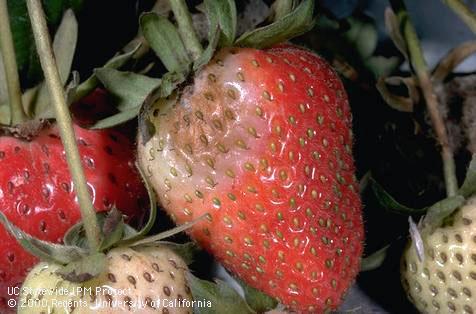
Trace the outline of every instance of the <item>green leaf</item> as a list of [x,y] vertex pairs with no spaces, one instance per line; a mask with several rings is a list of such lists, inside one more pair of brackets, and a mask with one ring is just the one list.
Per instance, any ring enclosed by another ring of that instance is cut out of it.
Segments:
[[468,168],[465,179],[462,186],[461,187],[458,192],[460,194],[467,198],[474,194],[476,191],[476,154],[473,154],[472,159]]
[[390,245],[386,245],[386,246],[375,252],[367,256],[361,260],[361,271],[365,272],[366,271],[370,271],[379,268],[383,263],[387,255],[387,250],[389,249]]
[[[7,0],[8,6],[17,62],[18,67],[21,73],[26,74],[27,78],[33,82],[41,79],[42,75],[41,69],[35,48],[34,40],[25,0]],[[47,18],[48,25],[53,34],[60,21],[62,16],[65,11],[70,8],[76,12],[80,10],[83,0],[43,0],[43,5]]]
[[250,308],[251,308],[258,313],[263,313],[275,309],[278,304],[277,300],[267,295],[259,290],[252,287],[247,284],[242,280],[236,279],[239,284],[243,288],[245,299]]
[[60,276],[65,280],[72,282],[84,282],[96,277],[105,271],[107,264],[107,259],[105,253],[94,253],[96,254],[89,255],[74,261],[64,266],[56,271],[56,274]]
[[176,27],[166,18],[153,13],[143,13],[140,18],[140,24],[142,33],[151,47],[160,59],[169,72],[176,72],[187,76],[192,62],[183,43]]
[[215,35],[215,31],[218,27],[221,31],[221,35],[219,41],[219,47],[225,47],[232,46],[234,42],[236,34],[237,22],[237,13],[235,3],[233,0],[205,0],[204,2],[207,14],[209,21],[209,42],[212,42]]
[[419,209],[411,208],[401,204],[397,201],[378,183],[373,179],[371,179],[371,185],[374,193],[381,206],[382,206],[387,210],[400,214],[409,215],[418,214],[422,214],[426,212],[426,208]]
[[111,127],[135,118],[138,114],[143,103],[152,92],[159,87],[162,81],[159,79],[152,78],[130,72],[121,72],[117,70],[109,68],[100,68],[95,71],[98,78],[103,84],[109,92],[117,98],[117,108],[120,112],[114,115],[101,120],[91,127],[95,129]]
[[[129,51],[122,54],[118,54],[106,62],[106,63],[102,68],[114,69],[118,69],[125,65],[134,55],[141,47],[141,43],[139,43]],[[74,97],[72,102],[76,102],[85,96],[89,94],[98,86],[100,82],[97,77],[95,72],[92,75],[77,87]]]
[[304,0],[294,11],[285,16],[281,19],[271,24],[243,34],[235,43],[238,46],[261,48],[268,47],[278,43],[284,42],[292,38],[300,35],[310,30],[315,25],[315,21],[313,17],[314,5],[314,0]]
[[210,301],[211,305],[210,307],[194,307],[194,313],[199,314],[213,314],[218,313],[241,314],[251,314],[255,313],[246,303],[244,299],[233,289],[224,282],[218,279],[215,283],[197,278],[190,273],[187,273],[187,280],[192,292],[193,298],[196,300],[205,300]]
[[433,232],[436,228],[441,227],[446,219],[457,209],[465,203],[465,199],[462,195],[457,195],[442,200],[436,203],[429,208],[425,217],[423,221],[423,228],[422,233],[429,233]]
[[56,244],[34,238],[12,224],[4,214],[0,211],[0,222],[5,228],[19,243],[27,251],[45,261],[63,264],[68,263],[85,255],[88,253],[79,247],[75,246],[64,245]]
[[[75,52],[78,35],[78,26],[77,21],[72,10],[67,10],[64,15],[60,25],[55,35],[53,43],[53,49],[62,85],[64,86],[71,72],[71,68]],[[44,82],[42,82],[36,100],[33,104],[34,108],[28,108],[26,112],[31,112],[34,117],[41,118],[54,118],[55,114],[51,104],[48,88]]]

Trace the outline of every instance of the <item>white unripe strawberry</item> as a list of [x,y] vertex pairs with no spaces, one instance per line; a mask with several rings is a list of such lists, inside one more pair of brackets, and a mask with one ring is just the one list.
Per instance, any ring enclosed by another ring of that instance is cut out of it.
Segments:
[[[184,261],[170,249],[163,246],[146,248],[117,248],[107,252],[107,270],[97,277],[89,281],[81,283],[73,283],[63,279],[55,272],[61,267],[55,264],[41,263],[32,270],[23,285],[19,303],[25,307],[18,306],[18,313],[38,314],[43,313],[104,313],[175,313],[179,314],[192,312],[191,304],[192,298],[185,276],[188,268]],[[44,296],[40,295],[42,291],[45,291]]]
[[420,312],[427,313],[460,313],[471,314],[476,313],[476,198],[472,198],[456,212],[450,223],[445,224],[427,235],[423,235],[424,257],[420,262],[414,243],[410,243],[402,258],[402,282],[409,297]]

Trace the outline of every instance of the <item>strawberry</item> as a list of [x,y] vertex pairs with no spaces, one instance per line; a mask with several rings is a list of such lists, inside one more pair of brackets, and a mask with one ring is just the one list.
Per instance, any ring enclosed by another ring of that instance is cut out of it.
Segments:
[[451,223],[438,228],[431,233],[423,233],[422,238],[424,250],[424,260],[419,260],[414,242],[410,243],[403,255],[401,272],[403,285],[410,299],[421,313],[476,313],[476,308],[474,299],[476,292],[476,270],[474,266],[476,262],[476,238],[474,226],[476,222],[476,199],[472,198],[453,215]]
[[192,297],[185,278],[188,267],[181,258],[170,249],[163,246],[144,248],[117,248],[107,252],[107,268],[100,276],[89,281],[81,283],[74,283],[62,278],[55,272],[60,269],[60,265],[43,262],[39,264],[30,272],[23,285],[18,308],[18,313],[69,313],[74,306],[74,313],[193,313],[190,308]]
[[171,96],[157,100],[142,116],[142,127],[152,131],[147,138],[139,138],[139,161],[157,192],[161,204],[179,225],[206,214],[208,219],[193,226],[188,232],[201,246],[210,252],[233,273],[252,286],[277,299],[289,308],[302,312],[318,312],[336,308],[358,272],[364,234],[361,215],[361,206],[352,153],[351,115],[347,96],[341,81],[325,60],[309,51],[293,45],[280,45],[265,49],[241,48],[224,48],[217,53],[212,60],[193,76],[191,84],[175,91]]
[[[0,209],[14,224],[26,232],[40,239],[60,243],[66,231],[80,219],[80,213],[57,127],[53,124],[45,127],[30,142],[8,136],[0,136]],[[114,205],[123,211],[129,220],[140,221],[147,195],[134,165],[133,143],[118,130],[88,130],[75,125],[75,132],[86,176],[97,211],[106,211]],[[39,259],[28,253],[0,225],[0,249],[4,254],[0,261],[0,310],[7,297],[7,288],[21,284],[27,272]],[[90,104],[98,100],[97,95],[102,96],[102,92],[96,92],[87,98]]]

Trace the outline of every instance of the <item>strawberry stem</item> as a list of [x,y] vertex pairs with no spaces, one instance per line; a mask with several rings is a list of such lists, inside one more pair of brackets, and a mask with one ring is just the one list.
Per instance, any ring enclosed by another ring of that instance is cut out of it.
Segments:
[[27,119],[22,103],[20,83],[12,36],[8,11],[7,0],[0,0],[0,47],[7,81],[7,85],[9,100],[11,111],[11,124],[15,125],[19,124]]
[[100,244],[100,231],[99,226],[86,182],[84,174],[73,128],[72,121],[66,101],[65,93],[61,81],[51,45],[51,42],[42,5],[40,0],[27,0],[27,5],[32,27],[37,50],[47,86],[52,99],[56,114],[56,118],[65,150],[68,164],[72,177],[79,203],[84,226],[89,245],[92,252],[98,251]]
[[448,196],[453,196],[457,194],[458,186],[455,170],[455,164],[452,150],[449,141],[444,119],[441,114],[435,91],[433,87],[429,72],[417,34],[413,24],[404,4],[403,0],[390,0],[391,4],[397,15],[403,35],[408,47],[408,52],[411,64],[421,87],[428,111],[439,143],[441,147],[441,153],[443,164],[443,168],[446,190]]
[[462,21],[475,33],[476,33],[476,14],[470,10],[470,9],[463,1],[459,0],[443,0],[443,1],[449,8],[453,10],[455,14],[459,16]]
[[188,10],[185,0],[170,0],[170,4],[176,20],[178,25],[178,29],[181,37],[187,50],[191,54],[194,61],[198,59],[202,55],[203,51],[203,47],[201,45],[194,27],[193,26],[192,18]]

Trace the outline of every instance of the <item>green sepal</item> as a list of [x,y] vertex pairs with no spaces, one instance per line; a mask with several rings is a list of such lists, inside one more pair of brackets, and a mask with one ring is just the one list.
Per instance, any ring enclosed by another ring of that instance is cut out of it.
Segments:
[[190,71],[192,62],[185,47],[177,29],[167,18],[161,16],[151,12],[142,14],[140,18],[140,25],[142,33],[151,47],[160,59],[169,72],[175,72],[187,76]]
[[25,250],[44,261],[62,264],[65,264],[80,258],[86,255],[87,251],[77,246],[64,245],[52,243],[34,238],[12,224],[4,214],[0,211],[0,222],[5,228],[18,242]]
[[106,270],[107,264],[107,259],[105,253],[97,253],[90,255],[86,256],[79,259],[71,262],[57,270],[56,274],[63,278],[65,280],[78,283],[84,282],[92,279],[98,276]]
[[75,224],[67,230],[63,237],[63,243],[66,245],[79,247],[86,251],[90,250],[89,249],[89,246],[87,240],[82,221],[79,222]]
[[194,257],[197,252],[201,250],[195,242],[179,243],[172,242],[166,241],[159,241],[156,245],[165,246],[173,250],[176,254],[180,256],[187,265],[189,265],[194,261]]
[[141,167],[136,163],[136,167],[141,177],[148,194],[149,200],[149,209],[150,207],[148,221],[140,231],[134,233],[128,234],[130,235],[124,237],[122,243],[133,242],[143,238],[147,233],[151,230],[155,223],[157,215],[157,202],[155,193],[151,185]]
[[384,262],[387,255],[387,252],[390,246],[391,245],[386,245],[386,246],[363,258],[362,257],[361,264],[361,269],[360,269],[362,272],[369,271],[379,268],[383,263]]
[[208,38],[211,43],[214,39],[215,31],[218,27],[220,29],[219,42],[219,47],[227,47],[232,46],[235,40],[237,24],[237,12],[234,0],[205,0],[204,2],[205,8],[209,22],[209,31]]
[[272,5],[271,8],[270,16],[268,18],[269,21],[277,21],[281,19],[285,16],[290,13],[295,9],[297,2],[297,0],[275,0]]
[[304,0],[296,9],[279,20],[271,24],[243,34],[235,43],[238,46],[260,48],[265,48],[278,43],[284,42],[293,37],[299,36],[312,29],[315,24],[314,13],[314,0]]
[[80,78],[79,77],[79,73],[76,71],[72,71],[71,75],[72,77],[65,89],[66,101],[66,102],[68,106],[72,104],[74,102],[74,98],[76,94],[76,91],[79,85]]
[[235,278],[235,280],[239,283],[243,290],[244,294],[245,300],[249,307],[258,313],[263,313],[274,309],[278,306],[278,301],[257,289],[250,286],[243,281],[239,279]]
[[126,242],[129,243],[129,246],[133,246],[154,245],[164,239],[168,238],[177,234],[185,231],[189,229],[199,222],[205,219],[206,215],[205,214],[191,221],[175,227],[175,228],[170,229],[149,237],[141,239],[132,243],[129,241]]
[[[61,81],[64,86],[70,74],[78,37],[78,24],[76,19],[72,10],[67,10],[64,15],[60,25],[55,35],[53,43],[53,49]],[[54,118],[55,116],[54,110],[52,106],[48,89],[44,81],[40,85],[35,102],[31,103],[31,107],[25,109],[28,114],[37,118],[44,119]]]
[[137,74],[130,72],[123,72],[110,68],[100,68],[95,71],[98,78],[101,81],[111,94],[117,98],[117,108],[120,112],[97,122],[91,127],[94,129],[108,128],[125,122],[135,118],[138,114],[142,105],[149,95],[161,85],[162,80],[148,77],[143,75]]
[[465,203],[465,198],[460,195],[456,195],[442,200],[436,203],[429,208],[426,215],[423,220],[421,234],[431,234],[435,229],[440,227],[444,224],[445,220],[451,216],[455,211]]
[[407,215],[422,214],[426,212],[427,208],[422,208],[418,209],[409,207],[401,204],[392,197],[375,179],[371,178],[370,180],[372,189],[380,205],[385,209],[392,212],[400,214]]
[[209,62],[213,57],[216,50],[218,46],[220,35],[220,29],[221,28],[217,27],[209,39],[209,43],[207,47],[198,59],[194,62],[193,69],[194,71],[198,71],[204,66],[208,64]]
[[155,133],[155,128],[154,124],[150,121],[149,111],[156,101],[169,96],[173,93],[177,86],[185,82],[186,78],[179,73],[167,72],[169,73],[164,74],[160,85],[155,91],[148,96],[141,107],[139,121],[138,132],[140,132],[142,140],[142,144],[147,143],[152,137]]
[[[97,77],[95,72],[83,82],[77,87],[71,102],[77,102],[82,98],[89,94],[98,86],[100,82]],[[129,51],[122,54],[118,54],[106,62],[102,68],[114,69],[118,69],[125,65],[134,55],[141,47],[141,43],[139,43]]]
[[162,76],[161,84],[153,94],[154,94],[154,99],[160,98],[164,98],[170,96],[177,87],[177,86],[181,84],[185,81],[187,77],[182,73],[178,72],[168,72]]
[[467,171],[465,180],[464,181],[458,192],[458,194],[459,194],[467,198],[476,193],[476,154],[473,154],[472,158]]
[[213,314],[217,313],[244,314],[252,314],[257,313],[249,307],[245,301],[234,289],[227,285],[224,281],[216,280],[216,283],[200,279],[190,273],[186,273],[187,280],[193,296],[194,300],[206,300],[210,302],[212,306],[196,307],[194,309],[194,314]]

